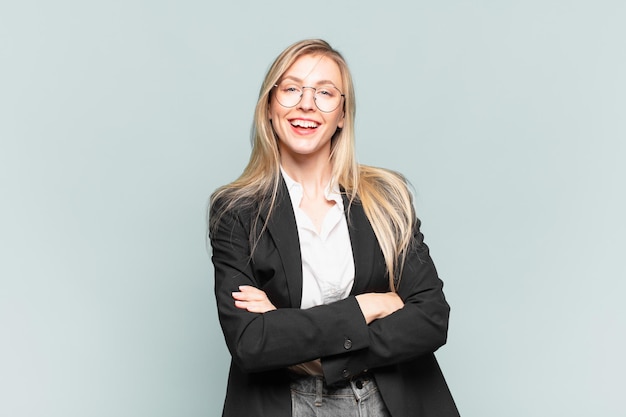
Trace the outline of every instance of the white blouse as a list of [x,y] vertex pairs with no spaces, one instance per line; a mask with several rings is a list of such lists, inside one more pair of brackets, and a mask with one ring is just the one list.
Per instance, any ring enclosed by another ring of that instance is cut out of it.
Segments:
[[329,184],[325,191],[326,200],[336,202],[325,215],[320,232],[318,233],[311,219],[300,207],[303,194],[302,185],[294,181],[281,168],[283,176],[287,185],[296,220],[301,250],[303,279],[303,285],[301,307],[304,309],[323,304],[328,304],[346,298],[349,294],[353,286],[355,270],[352,250],[342,197],[338,186],[331,190]]

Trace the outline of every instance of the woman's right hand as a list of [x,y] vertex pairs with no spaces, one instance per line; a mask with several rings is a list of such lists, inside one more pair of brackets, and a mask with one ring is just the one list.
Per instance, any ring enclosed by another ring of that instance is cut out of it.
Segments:
[[277,309],[271,302],[264,291],[252,286],[243,285],[238,288],[239,292],[233,292],[232,296],[235,301],[235,307],[242,309],[255,313],[264,313]]
[[404,303],[397,293],[391,292],[385,293],[366,293],[357,295],[356,299],[362,312],[367,324],[369,324],[373,321],[387,316],[404,307]]

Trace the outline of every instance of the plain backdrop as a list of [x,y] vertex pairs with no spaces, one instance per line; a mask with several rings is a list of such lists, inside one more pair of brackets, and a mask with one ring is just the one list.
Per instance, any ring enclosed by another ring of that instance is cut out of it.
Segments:
[[323,37],[344,54],[352,70],[357,92],[357,141],[359,162],[395,169],[405,174],[414,187],[417,211],[452,308],[448,344],[436,353],[463,417],[623,416],[624,411],[626,250],[626,2],[621,0],[331,1],[300,2],[282,1],[108,0],[2,1],[0,16],[0,415],[10,417],[211,417],[221,415],[229,358],[216,317],[210,252],[205,246],[205,210],[210,192],[236,178],[248,160],[253,109],[263,76],[278,52],[302,38]]

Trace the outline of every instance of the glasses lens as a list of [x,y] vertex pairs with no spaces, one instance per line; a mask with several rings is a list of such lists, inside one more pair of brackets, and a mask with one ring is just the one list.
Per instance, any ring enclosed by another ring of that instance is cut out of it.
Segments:
[[341,94],[339,90],[333,86],[324,86],[316,89],[315,97],[315,101],[317,106],[321,111],[326,112],[331,112],[335,110],[339,105],[341,101]]
[[285,107],[293,107],[297,105],[301,98],[302,94],[302,89],[301,87],[290,82],[282,82],[277,86],[276,93],[276,98],[279,103]]
[[338,108],[341,103],[342,95],[340,91],[335,87],[331,85],[327,86],[321,86],[316,88],[310,87],[302,87],[290,81],[284,81],[276,86],[276,100],[283,106],[289,108],[296,106],[301,101],[304,90],[309,88],[313,90],[314,94],[315,103],[319,110],[323,112],[331,112]]

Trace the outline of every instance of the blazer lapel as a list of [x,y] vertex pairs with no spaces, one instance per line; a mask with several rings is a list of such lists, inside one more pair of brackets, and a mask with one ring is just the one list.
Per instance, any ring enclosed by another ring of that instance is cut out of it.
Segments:
[[[278,251],[281,259],[284,270],[291,307],[300,307],[302,295],[302,264],[298,232],[295,216],[287,188],[285,183],[281,176],[281,185],[280,183],[275,207],[267,223],[267,228]],[[267,212],[263,212],[262,217],[267,220]]]
[[351,294],[353,295],[371,291],[375,289],[381,290],[385,290],[384,285],[387,279],[381,280],[380,278],[384,277],[385,273],[384,261],[382,255],[377,239],[362,206],[359,202],[355,201],[350,205],[347,196],[343,193],[344,209],[345,209],[355,266],[355,278]]

